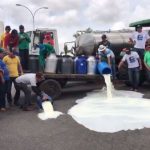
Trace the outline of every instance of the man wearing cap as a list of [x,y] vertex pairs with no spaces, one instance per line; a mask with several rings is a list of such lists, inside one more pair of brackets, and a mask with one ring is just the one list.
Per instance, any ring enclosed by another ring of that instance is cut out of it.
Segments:
[[150,38],[147,32],[146,31],[142,31],[142,26],[141,25],[137,25],[136,28],[136,30],[129,39],[134,46],[134,51],[136,51],[139,55],[142,60],[143,60],[144,56],[144,52],[146,41]]
[[115,61],[115,56],[112,50],[111,50],[105,46],[104,45],[100,45],[98,49],[99,62],[100,61],[106,61],[110,67],[112,71],[112,74],[114,80],[116,78],[116,74]]
[[120,62],[118,66],[118,68],[119,70],[124,63],[126,61],[128,65],[128,72],[129,80],[132,86],[132,89],[130,90],[134,90],[137,91],[139,83],[139,80],[140,70],[142,70],[142,65],[141,60],[137,52],[129,50],[131,49],[129,48],[125,48],[122,50],[126,53],[125,54]]
[[21,25],[19,27],[20,32],[19,35],[19,54],[21,61],[22,66],[24,70],[28,70],[28,66],[29,52],[29,44],[31,41],[27,33],[24,32],[24,27],[25,26]]
[[[41,94],[42,94],[40,89],[39,89],[37,85],[43,80],[44,80],[44,77],[42,73],[27,73],[25,74],[20,76],[15,80],[18,88],[24,92],[25,97],[24,102],[22,107],[24,111],[28,111],[32,110],[29,106],[31,103],[31,91],[29,87],[27,86],[31,86],[32,89],[34,93],[35,93],[39,96],[41,96]],[[19,101],[19,96],[18,99]]]

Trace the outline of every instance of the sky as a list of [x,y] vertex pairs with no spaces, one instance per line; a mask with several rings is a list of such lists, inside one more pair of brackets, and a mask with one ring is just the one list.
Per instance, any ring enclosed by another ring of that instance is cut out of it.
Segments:
[[20,24],[24,24],[26,31],[33,29],[32,28],[32,17],[30,13],[26,8],[22,7],[16,6],[16,4],[21,4],[26,6],[34,13],[37,8],[44,7],[48,7],[48,9],[41,9],[36,13],[35,18],[35,28],[49,28],[56,29],[58,34],[58,39],[60,51],[62,51],[64,42],[75,40],[73,36],[78,30],[84,30],[90,27],[93,30],[108,30],[110,29],[115,30],[124,28],[128,28],[129,23],[136,21],[150,18],[150,12],[149,14],[150,6],[150,0],[42,0],[25,0],[27,1],[19,0],[1,0],[0,5],[0,21],[4,21],[4,25],[10,25],[12,29],[17,29]]

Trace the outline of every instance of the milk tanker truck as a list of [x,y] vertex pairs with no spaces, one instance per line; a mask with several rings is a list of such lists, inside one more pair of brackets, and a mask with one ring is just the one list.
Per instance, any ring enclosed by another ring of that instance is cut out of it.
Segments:
[[[89,33],[90,32],[82,31],[78,31],[76,35],[76,40],[71,42],[68,42],[64,43],[64,55],[58,53],[58,41],[57,34],[56,30],[43,30],[41,29],[34,32],[34,38],[33,43],[36,43],[42,40],[40,35],[47,34],[51,34],[54,41],[53,43],[56,50],[56,55],[50,55],[46,60],[46,66],[44,72],[45,80],[40,84],[40,88],[55,99],[59,97],[61,94],[63,89],[68,81],[83,81],[99,83],[99,84],[103,83],[103,76],[97,72],[96,68],[96,66],[94,71],[90,72],[89,65],[94,64],[92,65],[96,65],[97,62],[95,58],[96,53],[98,46],[98,42],[102,41],[101,40],[101,36],[105,33],[107,37],[111,44],[111,48],[113,51],[115,55],[116,59],[116,70],[118,64],[122,57],[120,56],[120,52],[121,52],[123,48],[132,46],[128,44],[128,42],[133,30],[106,31],[93,31]],[[34,66],[38,66],[37,54],[36,50],[32,50],[32,52],[30,52],[30,72],[34,72],[41,71]],[[125,81],[128,81],[127,66],[124,66],[121,71],[117,70],[117,81],[121,82],[122,81],[127,83],[129,83]],[[68,48],[67,44],[73,44],[73,45],[69,50]],[[71,52],[72,56],[67,55]]]

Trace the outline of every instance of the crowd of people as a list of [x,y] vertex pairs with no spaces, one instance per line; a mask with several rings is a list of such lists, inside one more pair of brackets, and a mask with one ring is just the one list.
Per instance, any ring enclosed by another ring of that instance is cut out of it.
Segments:
[[[150,38],[148,32],[142,30],[142,26],[138,25],[137,25],[135,29],[135,32],[129,38],[129,47],[126,47],[121,51],[120,56],[122,56],[123,57],[117,67],[119,71],[123,65],[126,61],[126,63],[128,67],[128,75],[130,83],[132,87],[131,90],[137,91],[140,81],[140,71],[143,70],[144,67],[146,67],[146,72],[147,76],[146,77],[150,79]],[[106,35],[105,34],[101,36],[102,40],[103,41],[99,42],[97,55],[98,55],[100,61],[106,61],[110,67],[112,71],[112,75],[113,79],[116,79],[116,70],[115,55],[113,51],[111,49],[111,44],[108,40]]]
[[[50,100],[51,102],[51,98],[38,88],[38,83],[45,79],[44,78],[43,74],[39,72],[35,73],[23,73],[28,69],[29,51],[29,44],[31,40],[28,34],[24,32],[25,30],[24,26],[20,24],[19,29],[19,34],[16,29],[12,29],[12,31],[10,26],[6,26],[5,28],[5,32],[1,35],[0,42],[0,110],[2,111],[6,111],[6,97],[9,107],[13,105],[18,106],[24,110],[24,111],[28,111],[34,109],[32,108],[31,95],[31,90],[38,96],[37,101],[37,103],[40,109],[42,107],[41,103],[46,100]],[[47,43],[43,44],[37,44],[40,49],[40,53],[39,57],[41,62],[42,68],[45,64],[45,58],[49,55],[52,50],[53,53],[54,49],[53,46]],[[20,91],[24,91],[23,92],[25,96],[24,100],[21,104],[20,102]],[[11,93],[12,89],[12,84],[14,84],[15,90],[15,95],[13,98]],[[30,85],[31,89],[30,89],[28,85]]]
[[[10,26],[5,26],[5,33],[1,34],[0,51],[0,111],[6,111],[6,98],[7,96],[7,101],[10,107],[13,105],[19,106],[21,108],[26,111],[32,110],[31,94],[31,89],[37,95],[37,103],[40,109],[42,109],[41,103],[46,100],[52,101],[51,97],[46,94],[40,90],[38,86],[40,82],[44,80],[43,74],[39,72],[35,73],[24,73],[24,71],[28,69],[29,51],[29,44],[31,40],[28,34],[24,32],[25,29],[23,25],[19,25],[19,32],[15,29],[11,30]],[[132,86],[132,90],[137,91],[139,85],[140,71],[145,66],[149,79],[150,77],[150,38],[147,32],[142,30],[142,26],[136,26],[136,30],[129,39],[130,47],[126,47],[122,50],[121,54],[122,58],[117,68],[120,69],[126,61],[128,68],[128,72],[129,80]],[[111,48],[111,44],[107,38],[105,34],[101,36],[102,40],[98,44],[97,56],[100,61],[106,61],[110,67],[112,72],[112,78],[116,80],[116,69],[115,54]],[[42,71],[44,70],[45,66],[45,58],[51,53],[55,53],[54,46],[53,48],[54,43],[49,41],[51,41],[47,35],[42,43],[33,46],[40,48],[39,57],[39,61],[41,65]],[[20,91],[23,91],[25,96],[23,103],[20,103]],[[13,99],[11,93],[12,89],[12,85],[13,83],[16,91]],[[32,88],[30,89],[28,86],[29,84]]]

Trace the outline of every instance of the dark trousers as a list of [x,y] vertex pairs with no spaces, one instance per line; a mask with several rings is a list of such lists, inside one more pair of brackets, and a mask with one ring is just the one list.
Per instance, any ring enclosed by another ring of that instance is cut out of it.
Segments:
[[20,50],[19,48],[19,54],[21,62],[21,63],[23,70],[28,70],[28,64],[29,54],[29,50],[28,49],[24,49]]
[[140,72],[139,67],[135,68],[128,68],[128,70],[129,80],[131,84],[134,89],[137,89],[139,84],[139,80]]
[[5,84],[3,83],[1,83],[0,86],[0,108],[5,108],[5,86],[4,88]]
[[30,89],[26,84],[22,83],[15,83],[17,84],[17,88],[18,88],[23,91],[23,92],[25,96],[23,104],[24,109],[25,108],[29,106],[31,102],[31,90]]
[[14,98],[14,103],[17,103],[19,99],[20,95],[20,91],[19,88],[18,88],[16,83],[15,80],[17,77],[10,77],[10,79],[7,89],[7,99],[9,104],[13,103],[12,102],[12,96],[11,91],[12,87],[12,83],[14,83],[14,85],[16,92]]

